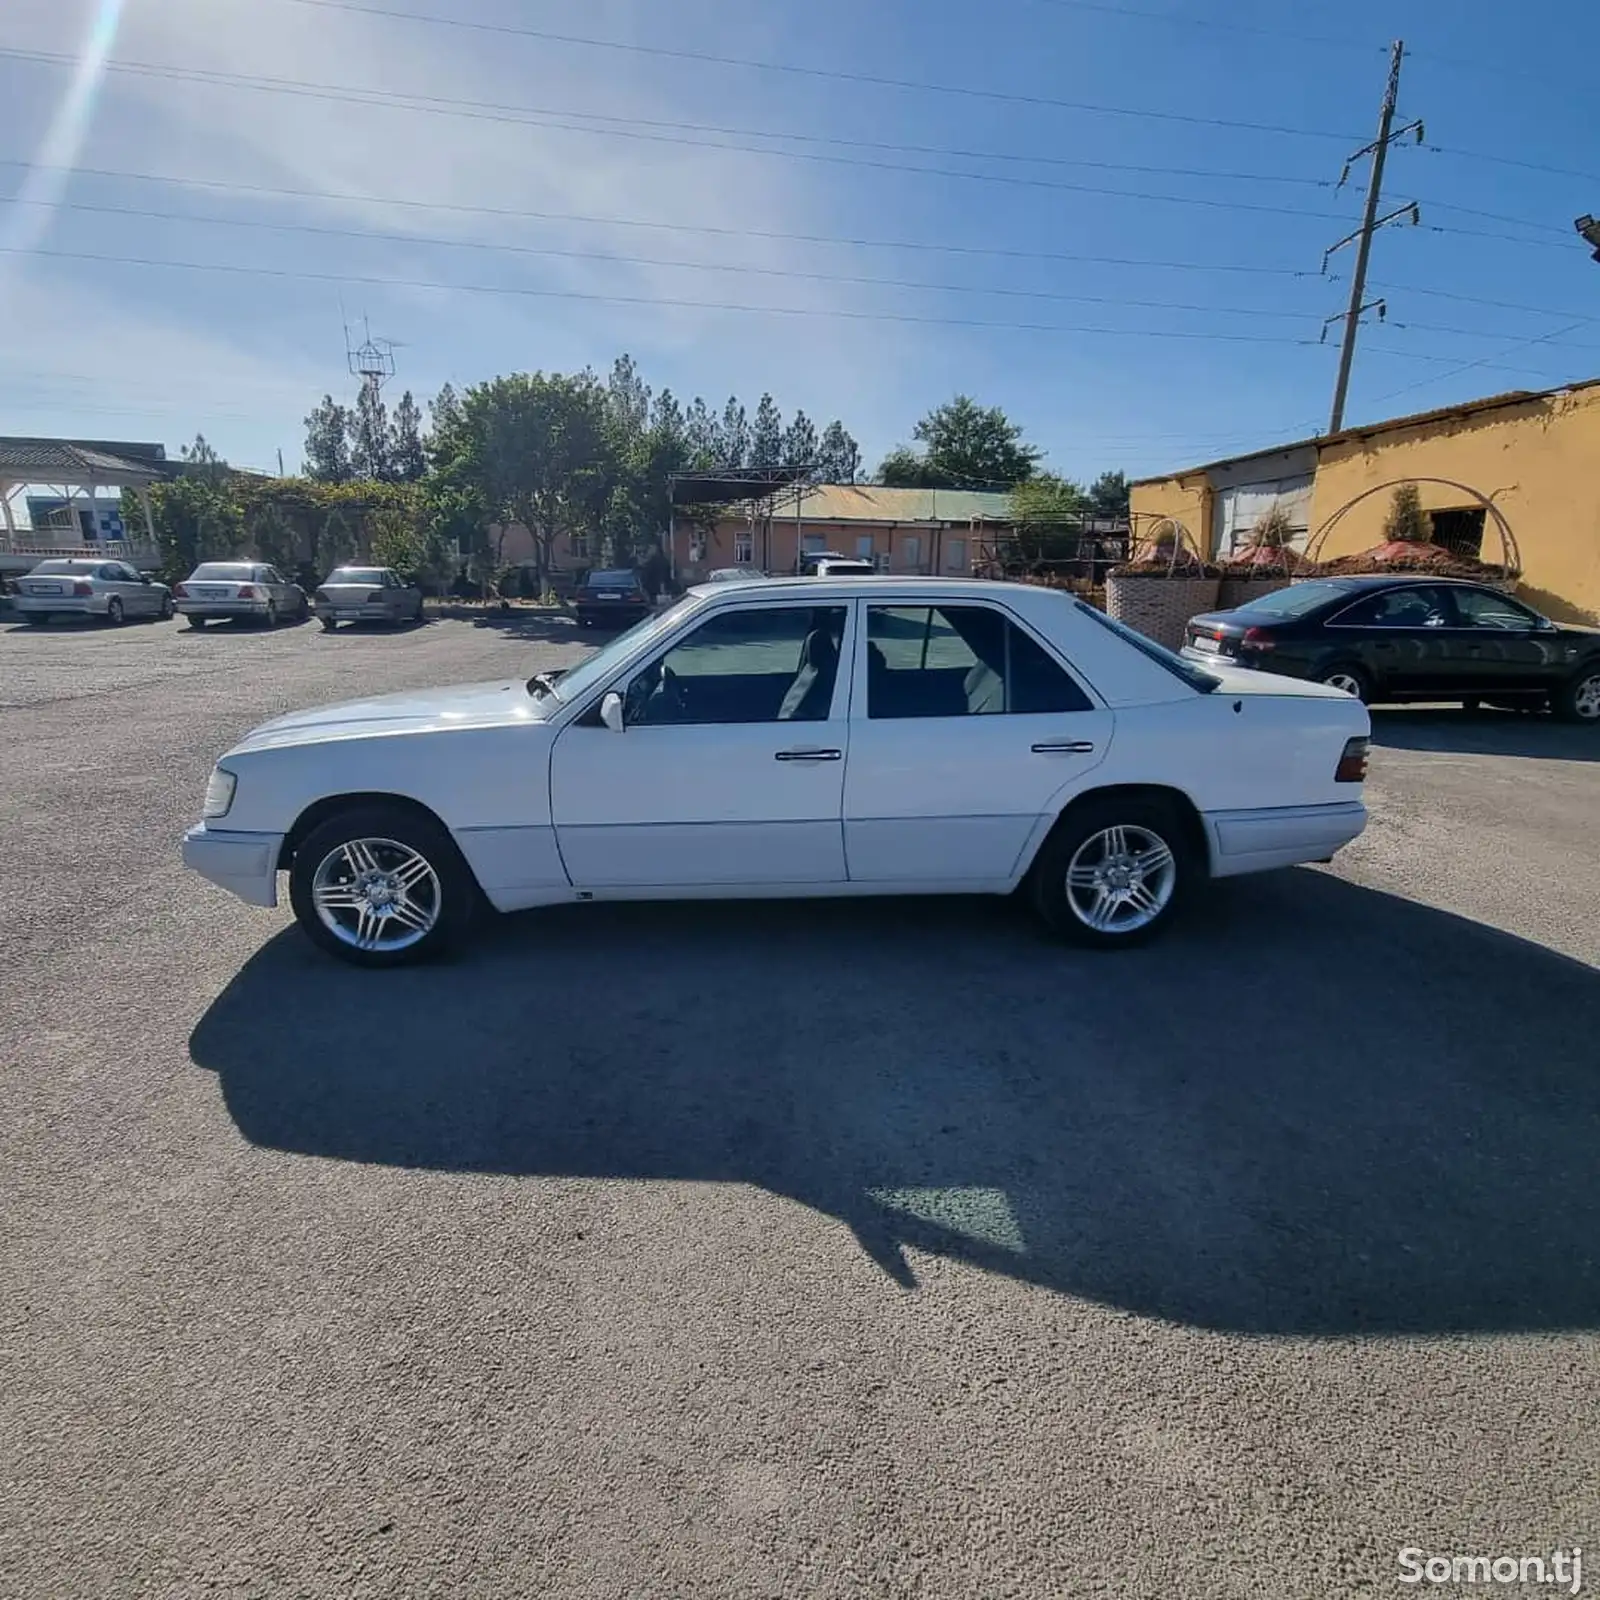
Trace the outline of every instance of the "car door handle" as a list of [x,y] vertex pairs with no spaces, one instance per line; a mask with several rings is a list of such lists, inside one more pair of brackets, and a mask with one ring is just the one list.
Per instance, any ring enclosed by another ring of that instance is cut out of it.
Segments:
[[1090,741],[1044,741],[1031,744],[1032,753],[1092,753],[1096,747]]
[[795,748],[776,752],[774,758],[779,761],[837,761],[843,758],[842,750],[831,748]]

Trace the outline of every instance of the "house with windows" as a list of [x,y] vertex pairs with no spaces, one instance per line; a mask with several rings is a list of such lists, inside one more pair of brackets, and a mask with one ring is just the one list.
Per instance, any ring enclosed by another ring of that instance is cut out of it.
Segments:
[[823,484],[798,487],[769,511],[749,506],[720,507],[712,519],[680,510],[673,523],[671,552],[674,573],[682,584],[697,582],[713,570],[742,566],[775,574],[795,572],[804,554],[832,553],[871,561],[885,572],[927,575],[970,575],[981,545],[1004,533],[1011,526],[1008,494],[941,489],[909,489],[860,484]]
[[[1144,526],[1161,517],[1181,522],[1207,556],[1224,559],[1238,549],[1262,513],[1275,505],[1284,508],[1301,549],[1327,531],[1313,553],[1323,560],[1360,552],[1380,542],[1393,488],[1402,481],[1416,483],[1434,541],[1465,556],[1520,567],[1523,597],[1557,620],[1595,621],[1600,612],[1600,378],[1546,391],[1517,391],[1341,431],[1136,481],[1131,487],[1131,511]],[[1503,551],[1502,518],[1514,548]]]

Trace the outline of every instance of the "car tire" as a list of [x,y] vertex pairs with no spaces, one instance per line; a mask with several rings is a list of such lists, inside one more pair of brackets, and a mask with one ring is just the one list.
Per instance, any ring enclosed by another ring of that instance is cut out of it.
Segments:
[[175,604],[170,594],[163,597],[159,610],[159,618],[163,621],[170,621],[175,616]]
[[269,601],[264,616],[264,624],[269,630],[277,628],[280,619],[275,602]]
[[52,619],[49,613],[28,613],[25,617],[26,624],[37,627],[43,627]]
[[[298,844],[290,872],[290,904],[303,931],[323,950],[354,965],[371,968],[405,965],[438,957],[459,944],[467,935],[483,904],[481,890],[448,832],[434,820],[410,808],[391,804],[356,804],[319,824]],[[384,895],[392,892],[395,874],[421,861],[426,870],[400,898],[403,904],[429,921],[421,931],[395,912],[327,903],[356,895],[355,885],[375,879]],[[377,928],[371,944],[358,943],[364,927]],[[362,873],[355,863],[369,859],[374,865]],[[391,934],[387,929],[391,921],[403,924]]]
[[1339,688],[1353,695],[1364,703],[1370,703],[1373,692],[1373,684],[1367,673],[1359,667],[1348,663],[1340,663],[1325,669],[1317,675],[1316,681]]
[[205,629],[208,622],[207,617],[191,614],[186,619],[189,628],[198,631]]
[[[1037,912],[1058,937],[1089,948],[1110,949],[1140,945],[1163,931],[1186,895],[1197,867],[1188,833],[1176,808],[1154,796],[1090,798],[1068,810],[1041,847],[1029,875],[1030,896]],[[1127,891],[1143,889],[1150,905],[1144,906]]]
[[323,631],[331,633],[335,631],[337,627],[337,622],[332,618],[328,617],[324,617],[320,619],[321,626]]
[[1552,699],[1552,709],[1562,721],[1600,726],[1600,661],[1594,661],[1583,667],[1557,689]]
[[107,609],[105,614],[108,625],[115,627],[121,626],[125,619],[123,604],[119,597],[113,596],[108,602]]

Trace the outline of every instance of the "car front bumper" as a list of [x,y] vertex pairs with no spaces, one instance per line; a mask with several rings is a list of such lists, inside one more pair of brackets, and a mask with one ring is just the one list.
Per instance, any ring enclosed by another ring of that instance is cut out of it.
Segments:
[[200,824],[186,832],[182,845],[183,864],[246,903],[270,908],[277,905],[277,864],[282,844],[281,835],[219,831]]

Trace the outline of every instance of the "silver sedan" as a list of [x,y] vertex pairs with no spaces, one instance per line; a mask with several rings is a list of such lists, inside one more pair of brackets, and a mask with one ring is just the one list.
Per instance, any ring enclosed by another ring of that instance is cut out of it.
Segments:
[[265,563],[239,562],[216,562],[202,564],[176,588],[176,607],[193,628],[203,628],[209,621],[229,619],[251,620],[273,627],[280,621],[302,621],[309,613],[309,603],[303,590],[283,577],[275,567]]
[[420,588],[405,583],[392,568],[349,566],[336,569],[318,588],[315,595],[315,610],[324,630],[331,631],[341,622],[378,622],[394,626],[422,621],[423,597]]
[[134,616],[171,618],[174,606],[171,590],[120,561],[77,557],[46,559],[17,582],[16,609],[28,623],[40,626],[56,616],[71,615],[100,618],[114,625]]

